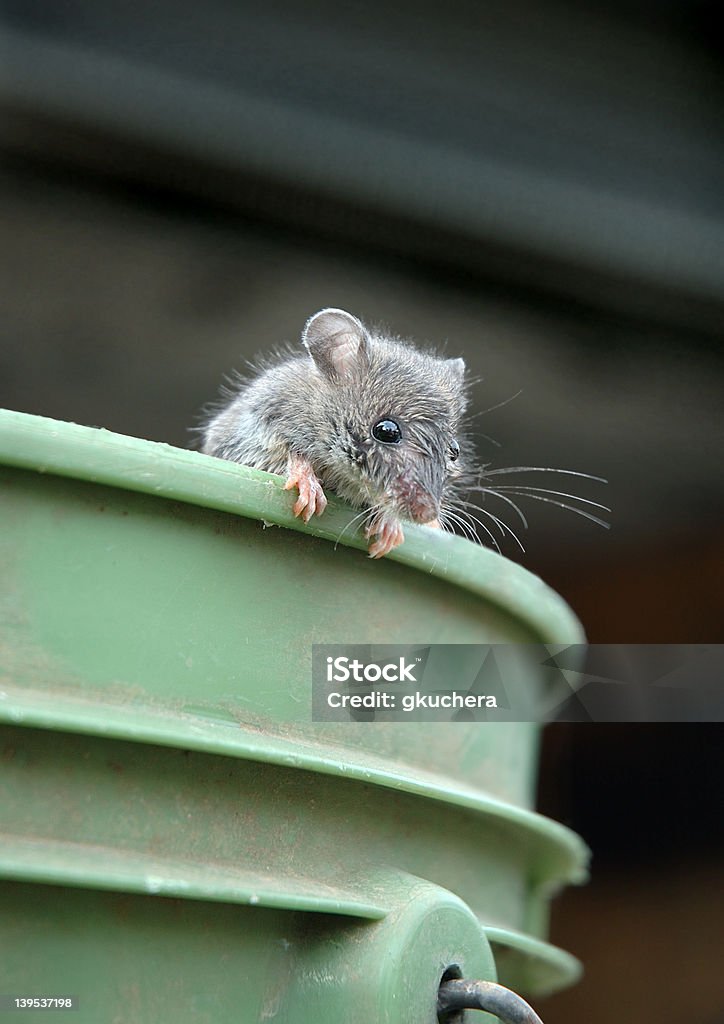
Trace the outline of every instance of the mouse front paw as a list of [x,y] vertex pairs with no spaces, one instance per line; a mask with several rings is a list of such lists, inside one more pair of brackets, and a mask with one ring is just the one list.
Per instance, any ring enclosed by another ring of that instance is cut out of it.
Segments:
[[301,516],[308,523],[312,516],[322,514],[328,503],[321,484],[314,471],[309,461],[300,456],[292,455],[289,459],[287,471],[287,479],[284,486],[285,491],[297,488],[299,496],[293,507],[295,517]]
[[381,517],[373,520],[365,531],[365,535],[369,538],[375,537],[368,549],[369,557],[376,559],[382,557],[404,542],[404,534],[402,526],[398,520]]

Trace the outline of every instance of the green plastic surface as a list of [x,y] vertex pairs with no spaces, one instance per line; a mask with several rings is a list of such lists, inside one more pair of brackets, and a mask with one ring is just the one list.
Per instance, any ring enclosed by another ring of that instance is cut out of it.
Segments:
[[[436,1020],[431,996],[446,965],[465,959],[493,978],[492,946],[503,982],[530,992],[550,991],[576,978],[577,962],[546,942],[548,901],[559,886],[585,877],[586,850],[575,834],[531,811],[539,730],[527,723],[321,725],[311,722],[311,643],[520,643],[520,673],[537,687],[538,643],[581,643],[581,628],[562,600],[533,575],[486,549],[423,527],[406,528],[407,542],[381,562],[364,557],[365,539],[347,528],[354,513],[338,502],[307,526],[294,518],[281,479],[193,452],[13,412],[0,412],[0,721],[1,873],[13,910],[0,924],[18,954],[2,967],[2,984],[47,985],[44,965],[53,960],[96,1009],[79,1019],[159,1020],[430,1021]],[[176,941],[184,969],[166,1014],[156,1012]],[[234,922],[239,930],[227,956],[237,967],[223,985],[214,973]],[[106,929],[126,907],[121,932],[110,941]],[[96,1012],[105,985],[113,1012]],[[204,957],[214,992],[205,990]],[[240,977],[247,995],[238,1007]]]

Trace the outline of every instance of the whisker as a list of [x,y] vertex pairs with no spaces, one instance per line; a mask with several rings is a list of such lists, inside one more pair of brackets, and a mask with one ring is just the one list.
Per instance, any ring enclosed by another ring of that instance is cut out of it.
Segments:
[[555,496],[563,497],[596,507],[610,513],[611,509],[603,504],[575,495],[565,492],[559,492],[551,489],[534,487],[529,485],[505,485],[501,490],[522,494],[531,492],[536,493],[549,494]]
[[376,505],[363,510],[352,518],[344,527],[335,540],[334,551],[336,549],[343,536],[358,520],[362,520],[361,525],[364,525],[372,515],[378,510],[380,506]]
[[[470,425],[475,420],[479,417],[503,407],[514,400],[522,394],[522,388],[519,391],[502,401],[494,405],[465,417],[462,422],[466,426]],[[475,431],[475,437],[484,439],[498,448],[502,447],[501,443],[491,436],[480,432]]]
[[452,523],[462,529],[466,537],[472,540],[473,536],[479,544],[479,540],[472,529],[470,525],[462,520],[458,514],[454,510],[452,506],[448,505],[442,512],[448,525]]
[[486,434],[481,433],[476,431],[473,436],[476,438],[482,438],[500,449],[502,447],[501,443],[491,436]]
[[485,409],[476,412],[470,416],[466,417],[464,422],[468,423],[481,416],[505,406],[517,398],[523,393],[523,389],[519,389],[516,393],[496,404]]
[[447,520],[446,514],[442,509],[439,515],[438,520],[440,527],[443,532],[452,532],[449,524]]
[[[610,524],[596,516],[586,511],[563,502],[557,501],[551,498],[544,497],[537,493],[523,492],[522,496],[548,503],[553,504],[579,515],[607,529],[610,529]],[[515,490],[509,492],[517,494],[521,492]]]
[[[483,523],[478,523],[488,536],[498,553],[502,553],[499,545],[494,535]],[[448,514],[454,521],[458,522],[461,528],[465,529],[466,525],[467,525],[469,529],[469,524],[465,524],[465,521],[457,513],[453,513],[448,510]]]
[[482,486],[474,489],[486,494],[497,497],[511,506],[520,518],[524,528],[528,530],[529,526],[528,521],[524,514],[517,504],[509,497],[492,488],[487,488]]
[[473,503],[461,500],[458,500],[456,506],[460,513],[471,516],[472,519],[476,518],[466,509],[474,509],[486,515],[490,518],[497,524],[503,536],[506,528],[508,529],[507,525],[492,513]]
[[557,473],[575,476],[606,484],[609,482],[605,478],[577,471],[547,467],[518,466],[489,470],[485,469],[482,475],[483,478],[520,472],[546,472]]
[[[506,531],[511,535],[518,545],[522,552],[526,552],[524,546],[517,535],[509,525],[488,510],[468,502],[460,502],[467,507],[473,508],[482,513],[490,517],[499,527],[504,537]],[[480,520],[470,512],[466,512],[474,521],[481,525]]]
[[439,521],[444,522],[444,528],[449,532],[455,532],[449,526],[450,521],[457,522],[458,526],[463,530],[465,535],[472,541],[480,544],[480,540],[470,526],[458,518],[450,507],[440,513]]
[[[465,523],[468,535],[472,542],[482,546],[483,543],[481,539],[478,535],[472,522],[467,521],[470,519],[474,519],[474,517],[470,517],[469,513],[460,510],[457,514]],[[479,524],[484,528],[483,523]],[[466,515],[469,519],[464,519]]]
[[[495,521],[501,527],[501,533],[507,531],[517,544],[522,552],[525,553],[525,548],[517,534],[507,523],[486,509],[483,509],[478,506],[472,506],[477,508],[482,513],[487,515]],[[476,516],[471,517],[477,522],[479,522]]]

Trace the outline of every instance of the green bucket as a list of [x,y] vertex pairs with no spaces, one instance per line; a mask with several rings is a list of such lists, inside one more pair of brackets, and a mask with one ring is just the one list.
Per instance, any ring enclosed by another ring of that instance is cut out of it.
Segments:
[[[13,412],[0,412],[0,645],[2,956],[0,992],[22,996],[74,996],[80,1021],[254,1021],[434,1024],[437,988],[443,976],[491,978],[534,997],[572,983],[580,972],[575,958],[547,943],[548,905],[557,888],[585,877],[586,851],[578,836],[532,811],[539,727],[529,723],[320,724],[311,721],[311,644],[580,644],[581,628],[563,601],[532,574],[490,551],[424,527],[406,527],[406,543],[380,562],[363,557],[364,539],[348,529],[350,510],[336,503],[308,527],[291,515],[292,497],[274,476],[168,446]],[[536,658],[521,645],[521,667],[532,689],[543,686]]]

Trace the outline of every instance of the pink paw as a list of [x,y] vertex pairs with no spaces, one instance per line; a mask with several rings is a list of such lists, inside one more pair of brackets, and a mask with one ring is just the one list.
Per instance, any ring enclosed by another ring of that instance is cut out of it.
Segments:
[[365,532],[368,538],[373,537],[377,538],[369,545],[369,557],[376,559],[382,557],[404,542],[404,532],[398,520],[381,518],[373,520]]
[[310,463],[305,459],[299,456],[290,456],[288,467],[288,477],[284,487],[285,491],[297,487],[299,496],[293,507],[294,516],[301,517],[308,523],[312,516],[322,514],[327,505],[327,500],[322,487]]

